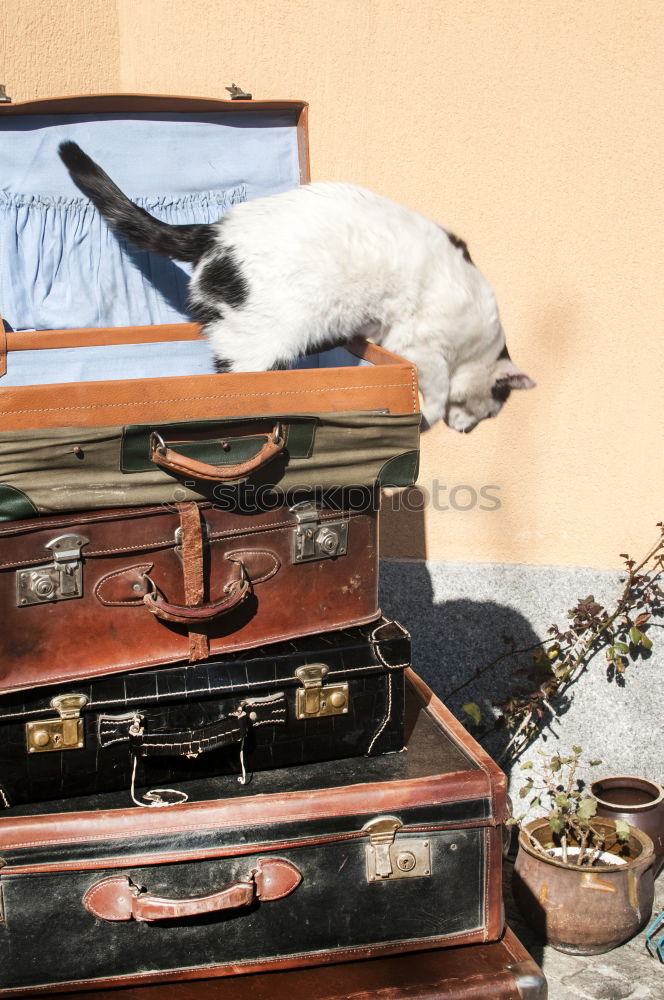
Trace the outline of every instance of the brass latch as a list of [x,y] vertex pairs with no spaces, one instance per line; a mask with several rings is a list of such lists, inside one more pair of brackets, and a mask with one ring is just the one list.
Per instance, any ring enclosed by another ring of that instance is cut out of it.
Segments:
[[429,840],[416,839],[409,836],[396,839],[397,832],[403,825],[399,818],[389,815],[378,817],[370,821],[361,829],[369,835],[369,842],[366,847],[367,880],[371,882],[386,879],[398,879],[431,876],[431,857]]
[[323,685],[323,681],[330,669],[324,664],[311,664],[297,668],[295,674],[304,686],[296,691],[296,716],[298,720],[347,714],[349,704],[349,694],[348,683],[344,682],[335,684]]
[[84,724],[80,716],[80,712],[88,702],[87,696],[78,694],[55,696],[51,701],[51,707],[59,713],[60,718],[56,720],[48,719],[26,723],[26,737],[28,752],[33,753],[79,749],[84,746]]
[[348,520],[320,522],[319,512],[314,501],[305,501],[295,505],[291,510],[297,521],[294,537],[293,558],[294,563],[331,558],[347,554]]
[[53,562],[17,571],[16,580],[17,605],[20,607],[81,597],[83,592],[83,579],[81,550],[90,540],[84,536],[73,533],[56,537],[46,544],[45,548],[53,553]]

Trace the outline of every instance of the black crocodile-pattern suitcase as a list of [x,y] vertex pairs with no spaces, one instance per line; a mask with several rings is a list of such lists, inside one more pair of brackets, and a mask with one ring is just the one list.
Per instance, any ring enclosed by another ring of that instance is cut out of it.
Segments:
[[207,775],[244,772],[244,781],[252,771],[346,757],[400,751],[404,745],[404,669],[410,662],[410,637],[403,627],[384,618],[370,624],[297,639],[188,666],[163,667],[6,695],[0,698],[0,796],[7,805],[121,789],[135,795],[138,788],[169,785]]

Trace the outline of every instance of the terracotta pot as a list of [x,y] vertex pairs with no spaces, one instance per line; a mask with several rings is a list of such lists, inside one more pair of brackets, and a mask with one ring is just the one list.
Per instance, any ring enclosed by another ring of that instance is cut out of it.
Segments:
[[526,832],[544,845],[551,842],[551,831],[546,817],[526,823],[519,834],[519,845],[512,885],[515,901],[531,926],[557,950],[580,955],[603,953],[626,941],[646,923],[652,910],[654,891],[653,871],[654,849],[651,839],[639,829],[631,828],[628,842],[624,845],[618,844],[614,836],[615,828],[611,819],[596,820],[595,824],[607,837],[607,851],[625,857],[626,863],[621,865],[596,865],[589,869],[578,869],[540,853],[533,847]]
[[655,863],[654,872],[655,878],[664,864],[664,788],[655,782],[644,778],[633,776],[613,776],[596,780],[590,786],[590,792],[598,801],[597,815],[624,821],[646,833],[653,841],[655,852]]

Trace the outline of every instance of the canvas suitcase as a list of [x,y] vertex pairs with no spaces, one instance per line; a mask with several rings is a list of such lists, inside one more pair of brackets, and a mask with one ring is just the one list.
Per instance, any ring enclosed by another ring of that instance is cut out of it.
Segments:
[[510,928],[506,926],[503,937],[495,942],[432,950],[318,967],[254,974],[217,980],[186,982],[79,993],[76,1000],[291,1000],[295,997],[310,1000],[423,1000],[547,1000],[547,983],[542,971]]
[[150,504],[204,498],[240,508],[250,495],[259,504],[262,498],[279,496],[283,503],[291,494],[319,496],[337,488],[405,487],[415,483],[419,457],[419,414],[354,413],[286,414],[268,418],[151,423],[98,428],[65,427],[0,433],[0,522],[61,512]]
[[407,752],[255,773],[248,789],[225,777],[189,783],[190,802],[168,808],[118,808],[115,793],[60,801],[48,811],[30,805],[9,810],[0,819],[0,882],[4,916],[0,926],[0,991],[7,995],[219,976],[335,962],[408,951],[499,940],[504,924],[501,890],[502,826],[507,817],[506,777],[411,670],[407,672]]
[[172,786],[197,777],[244,772],[246,781],[257,770],[346,757],[402,751],[404,744],[404,670],[410,663],[410,636],[397,622],[381,619],[371,624],[308,637],[192,665],[121,674],[84,683],[78,682],[0,697],[0,800],[6,805],[123,789],[135,799],[144,800],[135,789]]
[[[307,106],[297,101],[255,102],[127,95],[105,95],[0,105],[0,246],[0,312],[5,320],[0,333],[0,519],[14,520],[46,512],[169,501],[178,476],[188,483],[180,498],[209,496],[210,482],[233,482],[256,474],[288,489],[295,485],[320,486],[326,467],[333,466],[337,484],[357,484],[410,485],[416,475],[419,416],[415,367],[379,347],[362,342],[307,358],[295,370],[218,375],[199,327],[187,321],[187,265],[135,251],[117,239],[71,181],[56,152],[62,139],[75,139],[105,165],[136,202],[170,223],[206,223],[219,219],[234,203],[289,189],[308,180]],[[148,448],[153,432],[177,457]],[[139,435],[139,452],[127,453],[127,440]],[[331,412],[347,416],[339,424],[322,419]],[[297,425],[297,414],[313,418]]]
[[193,662],[236,650],[377,620],[380,614],[377,593],[377,513],[372,495],[364,494],[366,509],[338,511],[307,502],[260,512],[232,513],[210,504],[189,502],[180,504],[85,513],[16,522],[0,526],[0,603],[4,617],[0,640],[0,693],[82,680],[187,660]]

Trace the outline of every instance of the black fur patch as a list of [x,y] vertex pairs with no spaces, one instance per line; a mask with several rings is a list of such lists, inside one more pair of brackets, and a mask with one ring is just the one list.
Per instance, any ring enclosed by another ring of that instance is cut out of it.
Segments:
[[190,300],[189,305],[189,312],[193,321],[200,323],[203,326],[210,324],[223,318],[223,312],[219,307],[194,300]]
[[511,388],[507,379],[499,379],[493,386],[491,390],[492,397],[497,401],[504,403],[509,397],[511,392]]
[[218,374],[225,374],[231,372],[231,363],[227,360],[219,358],[214,358],[214,365],[215,369]]
[[463,240],[448,230],[446,230],[447,235],[451,243],[456,247],[462,250],[462,254],[465,260],[470,263],[473,264],[467,245],[464,240]]
[[506,343],[502,350],[497,359],[498,360],[511,360]]
[[222,301],[233,307],[238,307],[244,304],[248,296],[248,286],[231,250],[222,250],[221,255],[216,256],[203,266],[197,282],[199,291],[204,298],[211,301]]

